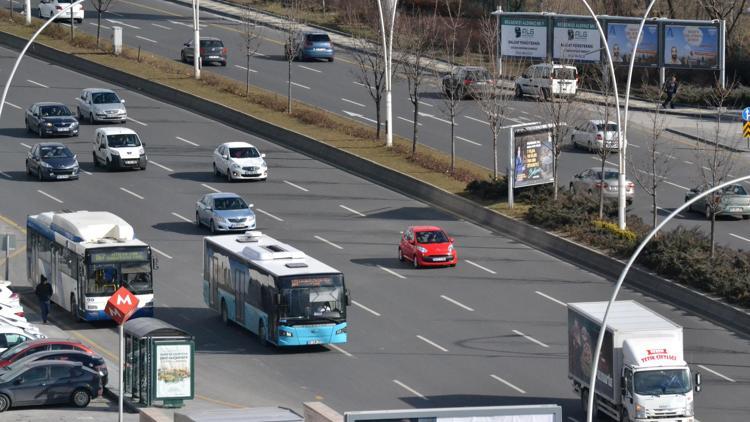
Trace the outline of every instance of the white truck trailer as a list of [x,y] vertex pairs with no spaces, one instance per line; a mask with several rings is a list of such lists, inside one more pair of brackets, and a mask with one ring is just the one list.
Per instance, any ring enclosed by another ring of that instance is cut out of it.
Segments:
[[[617,301],[611,309],[608,319],[596,375],[596,395],[594,403],[594,421],[601,414],[623,422],[694,422],[694,392],[700,391],[700,373],[695,373],[695,383],[691,378],[691,371],[683,357],[683,336],[682,327],[634,301]],[[568,303],[569,375],[575,391],[580,394],[582,405],[585,411],[589,395],[594,351],[608,302]]]

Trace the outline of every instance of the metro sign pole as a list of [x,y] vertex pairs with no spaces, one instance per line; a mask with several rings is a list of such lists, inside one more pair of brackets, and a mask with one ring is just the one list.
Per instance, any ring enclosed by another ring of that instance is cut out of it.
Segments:
[[133,314],[137,310],[138,300],[131,292],[124,287],[120,287],[109,299],[105,308],[105,313],[111,317],[119,326],[119,380],[118,421],[123,422],[124,390],[124,324]]

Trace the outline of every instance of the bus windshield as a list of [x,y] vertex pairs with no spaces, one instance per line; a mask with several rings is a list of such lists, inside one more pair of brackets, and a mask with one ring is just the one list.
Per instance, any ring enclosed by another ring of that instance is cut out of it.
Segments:
[[344,288],[341,274],[331,276],[292,277],[282,281],[281,286],[282,301],[280,305],[279,315],[281,319],[315,320],[338,320],[345,317],[344,294]]
[[150,260],[146,248],[137,250],[117,250],[105,252],[97,252],[92,254],[87,266],[87,279],[86,294],[92,296],[108,296],[112,294],[121,286],[125,287],[134,294],[153,294],[153,286]]

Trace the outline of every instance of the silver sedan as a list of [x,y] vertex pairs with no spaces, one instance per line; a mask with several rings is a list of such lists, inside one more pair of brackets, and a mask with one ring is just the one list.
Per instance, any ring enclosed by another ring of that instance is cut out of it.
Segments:
[[196,204],[195,221],[198,226],[207,226],[212,233],[222,232],[251,230],[256,228],[256,216],[252,210],[253,204],[248,204],[239,196],[233,193],[211,193],[203,196]]
[[[619,173],[616,169],[605,167],[603,175],[600,167],[592,167],[575,175],[569,186],[571,191],[577,193],[579,192],[592,195],[597,194],[600,189],[603,190],[605,199],[613,200],[617,200],[619,189]],[[626,199],[628,204],[632,203],[634,192],[634,183],[626,179]]]

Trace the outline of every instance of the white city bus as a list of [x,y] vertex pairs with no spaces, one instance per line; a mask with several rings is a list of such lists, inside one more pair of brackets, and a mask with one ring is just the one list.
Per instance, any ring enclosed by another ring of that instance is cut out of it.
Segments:
[[149,245],[135,238],[133,228],[121,218],[109,212],[65,211],[61,212],[48,212],[27,216],[27,272],[30,285],[37,286],[43,274],[53,287],[52,301],[72,314],[75,318],[89,321],[111,319],[103,312],[108,298],[121,286],[128,288],[139,300],[138,309],[133,317],[153,315],[153,271],[155,262]]

